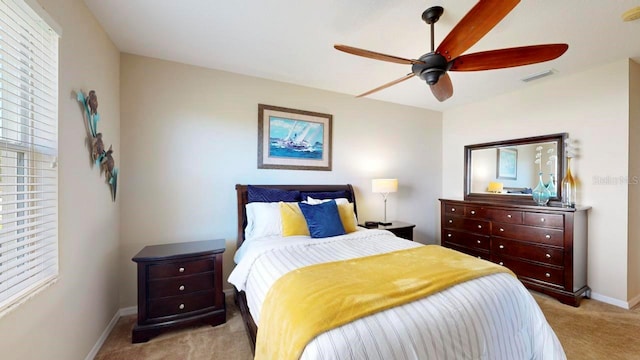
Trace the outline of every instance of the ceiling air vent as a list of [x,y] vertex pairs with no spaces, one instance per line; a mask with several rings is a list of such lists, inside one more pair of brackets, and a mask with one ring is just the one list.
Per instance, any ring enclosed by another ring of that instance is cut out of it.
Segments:
[[550,70],[546,70],[541,72],[532,74],[525,77],[521,79],[521,81],[526,82],[528,82],[549,76],[555,73],[556,71],[551,69]]

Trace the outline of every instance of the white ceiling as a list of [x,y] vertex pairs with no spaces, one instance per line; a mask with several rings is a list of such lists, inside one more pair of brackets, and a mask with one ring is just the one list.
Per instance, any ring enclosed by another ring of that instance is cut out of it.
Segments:
[[[359,94],[401,77],[410,72],[410,66],[368,59],[334,50],[333,45],[338,43],[406,58],[417,58],[430,50],[429,26],[421,20],[421,13],[430,6],[439,5],[445,8],[444,14],[435,25],[435,47],[477,1],[471,0],[322,0],[318,1],[296,0],[84,0],[119,49],[123,52],[158,58],[354,95]],[[564,76],[596,66],[627,58],[640,62],[640,21],[622,22],[621,13],[640,4],[640,0],[525,0],[465,54],[486,50],[547,43],[568,43],[570,49],[558,59],[544,63],[514,68],[476,72],[449,72],[455,89],[453,97],[442,103],[436,101],[425,82],[414,78],[368,96],[370,98],[440,111],[532,85],[521,81],[524,76],[550,69],[556,70],[554,77]]]

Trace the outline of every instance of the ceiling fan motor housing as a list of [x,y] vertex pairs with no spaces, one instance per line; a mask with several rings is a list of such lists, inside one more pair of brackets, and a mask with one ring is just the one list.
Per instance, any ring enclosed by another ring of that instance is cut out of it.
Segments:
[[412,71],[415,75],[424,80],[430,85],[435,85],[439,79],[448,69],[449,65],[445,57],[439,54],[431,52],[420,57],[419,59],[422,63],[414,63],[412,66]]

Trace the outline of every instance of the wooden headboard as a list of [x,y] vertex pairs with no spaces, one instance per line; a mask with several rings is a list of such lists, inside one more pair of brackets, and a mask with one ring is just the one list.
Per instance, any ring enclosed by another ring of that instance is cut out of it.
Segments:
[[[250,184],[253,186],[284,190],[293,190],[317,192],[346,191],[349,195],[348,200],[354,204],[354,211],[357,215],[355,195],[351,184],[339,185],[256,185]],[[237,229],[238,233],[237,242],[237,247],[238,249],[245,239],[244,229],[247,223],[246,210],[246,205],[248,202],[248,185],[236,184],[238,220],[238,225]]]

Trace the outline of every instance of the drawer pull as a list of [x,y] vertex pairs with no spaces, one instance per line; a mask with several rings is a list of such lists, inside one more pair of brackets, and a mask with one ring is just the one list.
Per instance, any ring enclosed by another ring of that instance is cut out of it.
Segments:
[[478,259],[482,259],[482,257],[481,256],[477,256]]
[[180,304],[179,307],[180,310],[182,310],[186,307],[185,306],[184,304]]
[[452,219],[448,219],[450,220],[448,221],[450,224],[454,222],[453,221]]
[[548,234],[546,235],[545,236],[546,239],[550,239],[551,237],[552,236]]
[[180,291],[184,291],[185,287],[184,285],[180,285],[179,289]]
[[504,229],[502,228],[500,228],[499,231],[504,232]]
[[181,273],[185,271],[185,268],[181,267],[180,266],[179,271]]
[[477,226],[480,230],[482,227],[482,225],[477,225]]
[[545,218],[540,218],[541,223],[542,222],[545,222]]
[[499,262],[499,265],[503,266],[504,265],[503,262]]
[[477,244],[481,244],[481,240],[477,240]]
[[512,218],[512,215],[511,214],[507,214],[507,216],[508,218]]
[[548,253],[546,253],[545,256],[548,260],[549,259],[551,258],[551,255]]
[[550,278],[551,277],[550,273],[546,272],[548,273],[545,273],[545,277]]
[[471,213],[471,215],[475,215],[476,212],[473,210],[469,213]]
[[451,235],[453,234],[449,233],[448,232],[447,237],[451,238],[453,236]]
[[500,244],[502,245],[499,245],[500,250],[501,249],[504,249],[504,245]]
[[455,208],[451,208],[451,212],[455,212],[457,210]]

